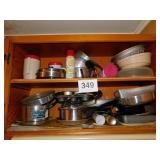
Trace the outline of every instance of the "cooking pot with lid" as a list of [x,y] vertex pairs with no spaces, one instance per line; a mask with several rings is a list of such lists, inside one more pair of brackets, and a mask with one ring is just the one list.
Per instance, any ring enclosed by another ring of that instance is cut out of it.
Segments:
[[56,68],[51,67],[47,68],[42,68],[38,70],[37,74],[37,78],[40,79],[47,79],[60,78],[64,78],[66,73],[65,68]]
[[39,93],[33,95],[25,98],[25,99],[22,100],[22,124],[25,125],[39,125],[44,123],[48,117],[48,110],[56,104],[56,102],[54,97],[54,93],[52,90],[51,92],[47,92]]

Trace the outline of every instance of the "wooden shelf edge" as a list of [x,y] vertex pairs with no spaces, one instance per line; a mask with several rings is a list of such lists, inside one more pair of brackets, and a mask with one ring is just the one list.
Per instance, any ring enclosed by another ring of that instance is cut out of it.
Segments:
[[[75,78],[71,79],[36,79],[32,80],[20,79],[12,79],[11,82],[13,84],[22,84],[20,83],[24,84],[28,83],[29,84],[36,83],[34,84],[41,83],[69,83],[78,82],[79,79]],[[134,78],[128,77],[118,77],[114,78],[91,78],[93,79],[97,79],[99,83],[100,82],[111,82],[115,81],[113,82],[128,81],[155,81],[156,79],[156,77],[132,77]],[[92,79],[90,78],[83,78],[82,80],[88,79]]]
[[66,35],[38,35],[12,36],[6,36],[5,38],[11,39],[10,40],[14,43],[68,43],[85,42],[152,42],[156,41],[156,35],[154,34],[144,35],[146,34],[70,34]]
[[150,125],[152,126],[129,126],[131,127],[125,126],[120,126],[104,128],[86,129],[78,129],[58,130],[48,130],[30,131],[6,131],[5,135],[5,139],[9,139],[14,136],[33,136],[54,135],[89,135],[93,135],[116,134],[150,134],[148,133],[156,134],[156,129],[155,125]]

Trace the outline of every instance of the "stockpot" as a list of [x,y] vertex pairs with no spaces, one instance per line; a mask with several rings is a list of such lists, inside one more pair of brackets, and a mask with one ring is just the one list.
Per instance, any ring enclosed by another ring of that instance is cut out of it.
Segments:
[[43,124],[48,117],[48,110],[55,105],[56,102],[54,96],[54,91],[50,91],[52,92],[48,92],[38,93],[33,95],[25,98],[25,99],[22,100],[22,123],[25,125],[38,125]]

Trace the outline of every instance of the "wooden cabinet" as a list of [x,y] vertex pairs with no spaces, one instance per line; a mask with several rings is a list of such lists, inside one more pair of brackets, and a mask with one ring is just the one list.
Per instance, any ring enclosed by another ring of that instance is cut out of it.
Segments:
[[[77,85],[78,79],[46,79],[24,80],[23,77],[23,66],[24,58],[25,54],[33,54],[37,55],[41,57],[41,67],[46,68],[49,61],[59,61],[65,64],[65,54],[67,49],[81,50],[87,53],[92,59],[96,61],[103,66],[111,61],[111,57],[121,51],[129,47],[133,46],[137,44],[146,44],[148,51],[152,52],[152,64],[151,66],[154,72],[154,77],[139,77],[135,78],[131,77],[125,78],[117,78],[119,77],[111,78],[97,78],[98,82],[99,89],[103,91],[103,98],[113,98],[115,90],[122,88],[128,88],[156,83],[156,42],[155,35],[120,35],[96,35],[61,35],[29,36],[13,36],[5,37],[5,98],[5,139],[9,139],[13,136],[34,135],[82,135],[121,134],[134,134],[142,133],[146,134],[151,133],[155,134],[156,129],[154,125],[146,126],[140,126],[128,127],[119,125],[112,127],[103,127],[91,129],[72,128],[46,129],[39,127],[35,129],[31,130],[11,130],[11,125],[16,122],[21,120],[21,100],[25,97],[33,94],[39,92],[49,90],[61,91],[68,90],[77,90]],[[58,105],[50,109],[49,115],[54,118],[58,118]]]

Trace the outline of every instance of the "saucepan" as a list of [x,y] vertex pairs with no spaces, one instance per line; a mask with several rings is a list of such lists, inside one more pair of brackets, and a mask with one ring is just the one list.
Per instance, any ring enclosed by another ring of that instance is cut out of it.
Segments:
[[59,116],[60,120],[71,121],[75,121],[82,120],[83,117],[82,118],[82,114],[83,116],[81,108],[79,107],[72,106],[68,107],[60,107],[59,110]]

